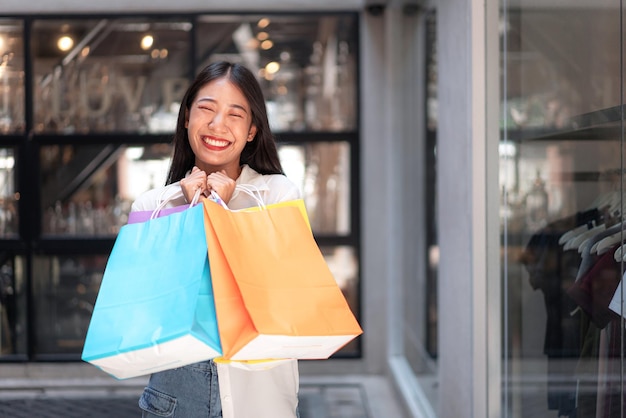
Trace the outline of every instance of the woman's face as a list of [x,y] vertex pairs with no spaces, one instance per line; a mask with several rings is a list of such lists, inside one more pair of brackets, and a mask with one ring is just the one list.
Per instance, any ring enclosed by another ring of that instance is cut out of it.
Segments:
[[256,128],[252,123],[252,116],[249,104],[241,91],[226,78],[219,78],[207,84],[200,89],[187,113],[186,126],[190,145],[195,155],[195,165],[209,174],[216,171],[225,170],[229,177],[236,179],[240,171],[239,163],[240,155],[247,142],[252,141],[256,133]]

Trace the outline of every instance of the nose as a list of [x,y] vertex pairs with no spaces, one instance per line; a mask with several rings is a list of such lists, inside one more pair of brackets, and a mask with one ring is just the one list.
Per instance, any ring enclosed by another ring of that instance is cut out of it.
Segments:
[[214,128],[215,129],[223,129],[225,126],[225,120],[224,116],[222,112],[216,112],[213,117],[209,122],[209,126]]

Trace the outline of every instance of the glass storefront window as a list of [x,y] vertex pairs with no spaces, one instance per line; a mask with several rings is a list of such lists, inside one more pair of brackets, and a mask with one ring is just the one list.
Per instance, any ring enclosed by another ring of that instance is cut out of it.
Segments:
[[19,219],[18,206],[20,195],[16,190],[16,181],[15,152],[13,148],[0,148],[0,238],[9,239],[18,237],[18,223]]
[[279,145],[279,154],[287,177],[300,186],[310,219],[312,229],[316,234],[347,235],[350,231],[351,222],[350,199],[350,145],[346,142],[322,142],[299,145]]
[[200,68],[215,60],[223,59],[243,63],[258,74],[267,102],[270,125],[274,131],[347,131],[356,129],[357,94],[356,65],[356,17],[352,15],[271,15],[199,16],[197,28],[197,61]]
[[520,417],[535,416],[597,417],[624,416],[623,388],[624,325],[620,315],[621,297],[618,287],[623,276],[622,244],[626,237],[623,231],[624,146],[621,86],[624,82],[622,38],[622,5],[616,0],[582,1],[574,7],[565,1],[554,7],[539,7],[535,1],[512,1],[501,15],[501,73],[503,82],[500,154],[501,228],[505,328],[504,363],[505,404],[503,416]]
[[108,144],[104,145],[83,145],[79,146],[63,145],[42,146],[40,156],[42,216],[42,231],[44,235],[81,236],[115,236],[122,225],[126,224],[131,203],[144,191],[165,184],[171,153],[171,146],[167,144],[132,146]]
[[[359,249],[354,187],[358,133],[357,77],[358,13],[320,13],[266,15],[201,14],[130,16],[37,16],[21,19],[0,19],[0,133],[6,141],[0,151],[0,239],[5,252],[25,251],[23,263],[28,269],[9,266],[20,274],[20,301],[5,295],[13,295],[18,284],[2,281],[0,348],[3,354],[48,360],[78,358],[106,261],[106,255],[121,227],[126,224],[132,202],[147,190],[164,185],[172,153],[171,140],[183,95],[193,74],[212,61],[224,59],[245,64],[256,73],[266,96],[271,127],[277,134],[279,153],[286,175],[301,188],[314,233],[355,314],[359,312]],[[361,346],[355,341],[341,351],[348,356],[359,356]]]
[[[336,280],[357,320],[359,319],[359,272],[358,261],[355,248],[346,246],[323,246],[320,249],[328,266]],[[359,339],[355,339],[342,348],[336,355],[355,355],[359,353]]]
[[173,132],[180,101],[188,82],[189,67],[191,22],[179,19],[159,19],[137,18],[133,19],[99,19],[37,20],[33,23],[32,44],[34,83],[35,131],[50,133],[124,132],[150,133]]
[[4,252],[0,258],[0,358],[7,358],[18,355],[25,355],[27,351],[26,342],[27,335],[26,316],[26,287],[24,258],[20,256],[11,256]]
[[79,355],[82,348],[108,256],[36,256],[33,261],[34,276],[36,279],[33,284],[33,303],[36,334],[36,355],[42,355],[75,353]]
[[25,115],[24,110],[25,99],[24,92],[24,68],[23,33],[23,24],[20,20],[0,19],[0,134],[11,134],[24,132]]

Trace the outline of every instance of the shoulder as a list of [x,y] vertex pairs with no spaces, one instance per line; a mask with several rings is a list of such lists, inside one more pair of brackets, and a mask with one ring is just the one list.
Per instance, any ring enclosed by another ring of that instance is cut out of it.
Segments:
[[[261,195],[265,204],[272,204],[290,200],[301,199],[301,192],[299,187],[283,174],[275,174],[263,175],[258,173],[247,165],[243,166],[242,173],[236,183],[242,187],[248,186],[249,189],[257,190]],[[237,191],[229,203],[229,205],[236,209],[253,206],[256,204],[243,192]]]
[[278,192],[281,194],[285,194],[287,195],[294,196],[293,198],[300,198],[300,191],[297,185],[284,175],[280,174],[273,174],[271,175],[263,175],[263,178],[270,190]]
[[152,189],[141,194],[133,203],[131,207],[131,212],[140,211],[148,211],[156,209],[159,204],[164,200],[170,200],[165,207],[171,207],[184,205],[185,201],[182,195],[179,183],[177,182],[166,186]]

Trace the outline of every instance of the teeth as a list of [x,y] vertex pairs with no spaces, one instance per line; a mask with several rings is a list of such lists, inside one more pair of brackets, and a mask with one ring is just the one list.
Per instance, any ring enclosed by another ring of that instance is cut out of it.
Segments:
[[226,146],[230,143],[228,141],[218,140],[207,138],[206,137],[202,139],[206,144],[220,147]]

